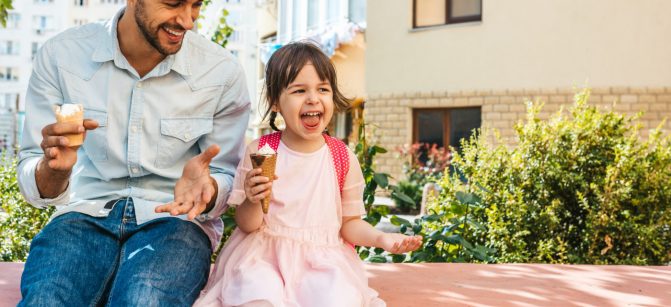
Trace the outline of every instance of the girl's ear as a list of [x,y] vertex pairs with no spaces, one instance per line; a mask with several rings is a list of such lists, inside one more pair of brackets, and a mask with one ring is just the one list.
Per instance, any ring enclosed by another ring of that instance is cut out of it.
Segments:
[[278,113],[279,113],[279,110],[278,103],[274,103],[271,107],[271,111]]

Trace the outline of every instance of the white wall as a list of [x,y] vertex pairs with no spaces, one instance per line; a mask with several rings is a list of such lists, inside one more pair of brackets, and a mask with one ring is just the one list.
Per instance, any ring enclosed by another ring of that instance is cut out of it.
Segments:
[[671,84],[671,1],[665,0],[505,0],[483,0],[482,22],[450,25],[420,30],[412,30],[412,0],[368,0],[366,40],[367,44],[366,63],[368,94],[395,93],[441,90],[567,87],[584,85],[586,81],[592,86],[661,86]]

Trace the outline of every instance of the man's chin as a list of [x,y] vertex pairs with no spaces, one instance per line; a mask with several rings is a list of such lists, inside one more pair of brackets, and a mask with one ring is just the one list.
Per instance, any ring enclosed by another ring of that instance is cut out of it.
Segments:
[[178,44],[173,44],[165,45],[161,45],[161,49],[157,51],[166,56],[176,54],[181,48],[182,44],[181,42]]

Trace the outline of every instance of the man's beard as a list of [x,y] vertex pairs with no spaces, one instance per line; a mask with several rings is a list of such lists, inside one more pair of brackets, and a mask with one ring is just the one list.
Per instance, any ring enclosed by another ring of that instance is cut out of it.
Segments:
[[164,27],[173,30],[180,31],[180,32],[185,30],[179,25],[171,25],[167,23],[160,24],[154,32],[149,27],[147,20],[146,12],[144,8],[144,1],[138,0],[135,12],[135,17],[136,23],[138,27],[143,35],[146,41],[160,53],[165,56],[177,53],[181,48],[181,43],[177,46],[176,50],[172,51],[165,48],[160,44],[158,34],[158,30]]

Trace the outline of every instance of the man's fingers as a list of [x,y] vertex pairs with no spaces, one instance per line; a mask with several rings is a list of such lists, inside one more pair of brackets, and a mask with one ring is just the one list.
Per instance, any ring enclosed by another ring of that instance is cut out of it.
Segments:
[[99,127],[99,123],[97,121],[90,119],[84,119],[83,124],[84,128],[87,130],[93,130]]
[[193,220],[193,219],[204,211],[206,207],[206,205],[202,203],[201,203],[192,207],[188,212],[187,219],[189,220]]
[[47,136],[43,138],[41,146],[43,148],[55,147],[62,146],[66,147],[69,143],[69,141],[66,137],[60,136]]
[[83,126],[75,123],[56,123],[49,125],[45,126],[42,131],[43,136],[56,136],[70,134],[74,134],[83,133],[85,130]]
[[179,204],[174,201],[172,202],[155,207],[155,212],[158,213],[164,212],[168,212],[174,207],[178,206]]
[[206,150],[199,155],[200,161],[206,164],[209,164],[212,159],[220,152],[220,148],[218,145],[214,144],[210,146],[206,149]]

